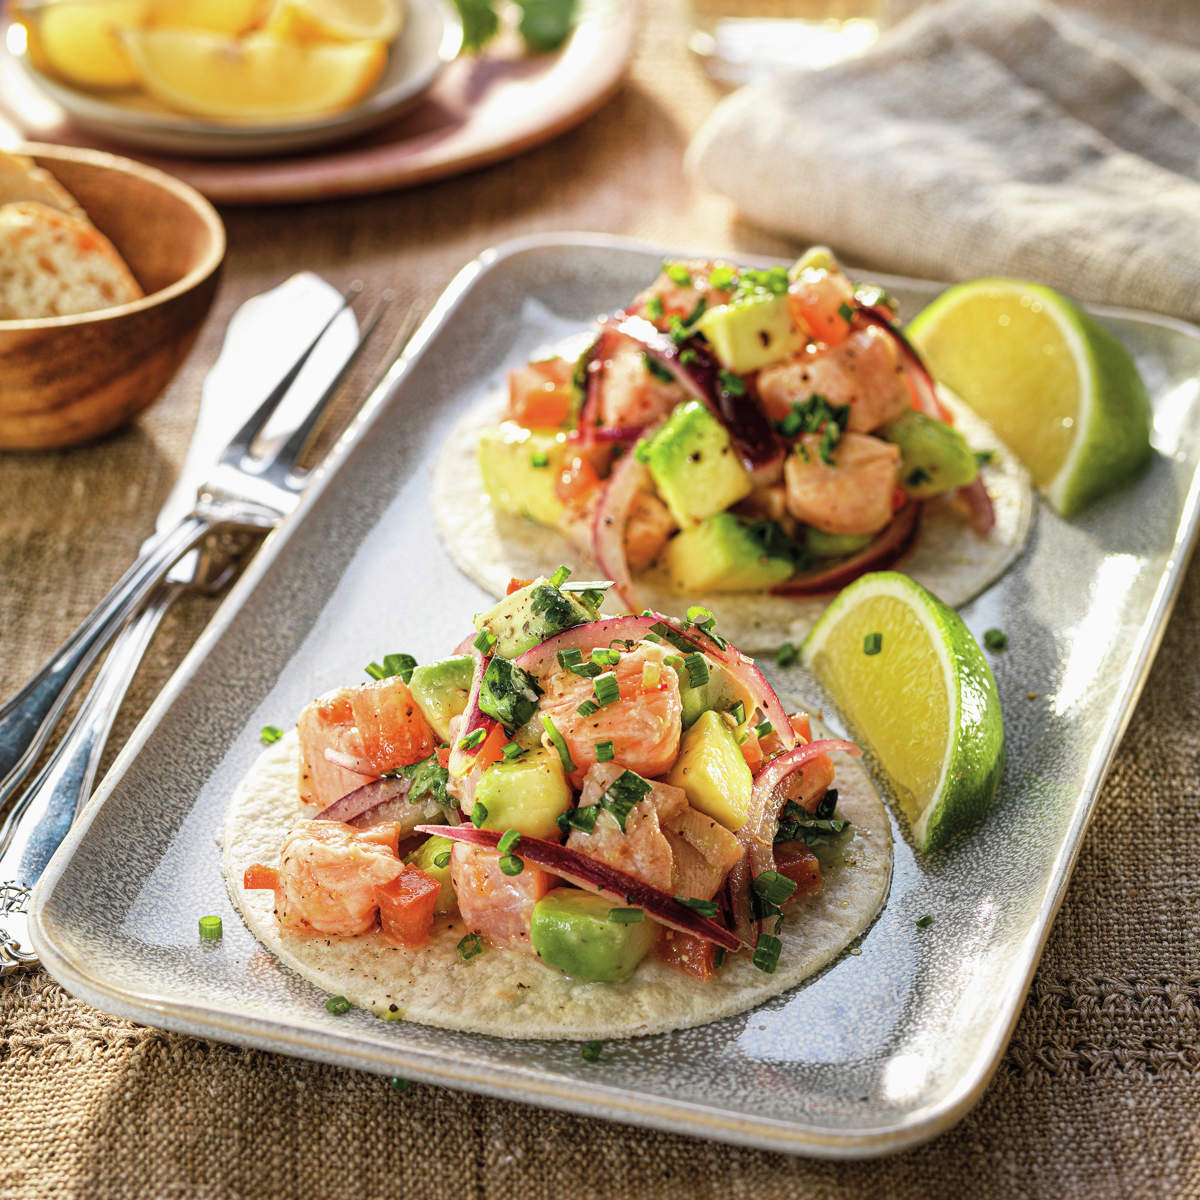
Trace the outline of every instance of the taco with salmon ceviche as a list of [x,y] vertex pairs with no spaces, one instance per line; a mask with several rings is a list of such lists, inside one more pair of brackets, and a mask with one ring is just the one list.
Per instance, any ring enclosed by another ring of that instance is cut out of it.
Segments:
[[854,286],[827,250],[815,248],[790,269],[741,269],[722,262],[670,261],[626,309],[600,320],[592,334],[509,372],[507,397],[495,396],[468,413],[442,448],[434,478],[434,505],[441,535],[461,569],[498,596],[509,578],[547,574],[562,557],[566,538],[581,561],[615,584],[609,610],[677,609],[682,596],[708,605],[731,636],[753,650],[801,635],[823,610],[829,595],[864,572],[893,563],[953,605],[963,604],[1001,574],[1022,549],[1033,510],[1028,475],[981,421],[935,384],[896,324],[894,302],[878,286]]
[[292,731],[268,746],[236,792],[224,828],[224,868],[230,893],[255,936],[283,962],[329,992],[383,1017],[496,1035],[540,1038],[633,1036],[692,1026],[751,1008],[824,967],[866,929],[887,897],[893,844],[887,813],[852,743],[814,731],[804,713],[789,713],[753,662],[720,636],[707,609],[691,608],[685,621],[658,615],[599,617],[603,590],[571,583],[564,568],[517,588],[476,621],[476,631],[451,657],[415,667],[407,656],[389,656],[373,681],[332,691],[305,707]]

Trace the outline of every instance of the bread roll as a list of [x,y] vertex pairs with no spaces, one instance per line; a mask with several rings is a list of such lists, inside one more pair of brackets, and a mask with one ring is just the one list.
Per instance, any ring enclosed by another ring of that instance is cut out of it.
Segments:
[[0,205],[19,202],[37,202],[86,222],[88,219],[85,212],[68,190],[49,172],[40,167],[30,157],[0,152]]
[[143,295],[141,288],[110,241],[85,220],[36,202],[19,202],[0,205],[0,320],[31,319],[89,312],[120,305]]

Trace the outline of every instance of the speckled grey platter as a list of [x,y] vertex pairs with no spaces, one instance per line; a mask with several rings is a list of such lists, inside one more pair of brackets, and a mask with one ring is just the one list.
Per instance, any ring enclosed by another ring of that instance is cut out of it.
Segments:
[[[364,663],[401,649],[427,659],[448,652],[489,598],[457,572],[437,542],[428,498],[430,462],[456,420],[534,351],[626,301],[655,271],[663,249],[598,237],[523,240],[489,252],[459,275],[294,518],[266,546],[131,739],[35,892],[32,916],[35,945],[49,971],[70,990],[101,1009],[164,1028],[603,1117],[795,1153],[849,1158],[893,1151],[927,1139],[954,1123],[980,1095],[1009,1037],[1110,760],[1148,670],[1192,545],[1200,496],[1200,330],[1156,317],[1097,310],[1135,355],[1155,401],[1154,462],[1141,480],[1068,524],[1040,504],[1026,553],[1006,575],[962,611],[975,634],[996,626],[1009,633],[1008,651],[992,656],[1006,716],[1010,761],[990,818],[970,836],[937,857],[915,855],[897,824],[895,877],[887,907],[855,948],[808,982],[751,1012],[688,1031],[608,1044],[602,1062],[582,1062],[579,1045],[460,1035],[359,1013],[327,1015],[321,994],[258,947],[226,899],[216,839],[228,798],[256,755],[261,725],[286,725],[317,692],[360,677]],[[885,278],[910,316],[939,291],[938,285]],[[198,943],[197,917],[220,913],[226,933],[218,944]],[[820,700],[810,681],[764,664],[778,686]]]

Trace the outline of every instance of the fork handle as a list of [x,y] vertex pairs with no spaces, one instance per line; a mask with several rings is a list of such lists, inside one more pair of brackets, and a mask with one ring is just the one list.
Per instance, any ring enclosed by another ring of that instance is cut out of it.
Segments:
[[192,514],[147,540],[138,559],[66,642],[0,710],[0,808],[11,797],[34,764],[71,695],[78,689],[91,665],[119,627],[123,623],[163,577],[173,562],[202,539],[214,524],[210,518]]

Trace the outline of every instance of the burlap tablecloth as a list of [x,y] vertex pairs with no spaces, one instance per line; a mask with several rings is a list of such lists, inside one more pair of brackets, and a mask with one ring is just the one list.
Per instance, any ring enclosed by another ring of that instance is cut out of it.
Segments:
[[[0,985],[0,1197],[339,1197],[554,1198],[848,1196],[1158,1197],[1200,1194],[1200,734],[1200,567],[1193,568],[1103,795],[1016,1034],[983,1101],[953,1132],[897,1158],[854,1164],[813,1163],[612,1125],[419,1085],[400,1095],[382,1079],[137,1027],[90,1010],[37,971]],[[122,436],[74,453],[0,458],[0,694],[9,694],[82,617],[131,560],[174,476],[192,427],[201,379],[233,307],[303,264],[340,283],[355,275],[431,302],[457,268],[489,243],[517,234],[557,229],[599,229],[727,251],[788,253],[795,249],[734,221],[725,202],[693,191],[682,174],[681,151],[717,95],[682,49],[685,21],[681,3],[650,0],[630,84],[585,126],[505,165],[412,192],[310,207],[228,213],[229,267],[217,308],[188,364],[159,405]],[[211,613],[212,601],[189,598],[169,617],[119,719],[114,744],[124,739]],[[1166,31],[1194,30],[1171,0],[1140,8],[1139,19]]]

